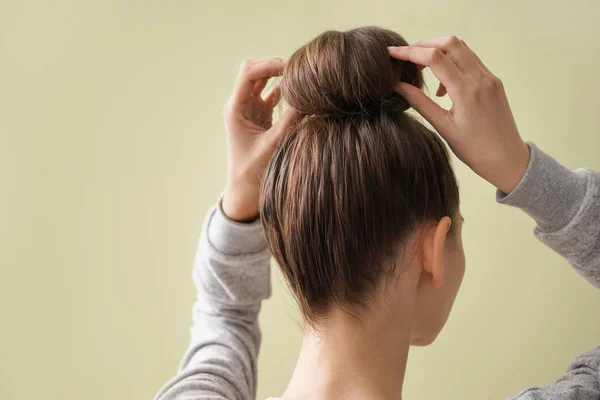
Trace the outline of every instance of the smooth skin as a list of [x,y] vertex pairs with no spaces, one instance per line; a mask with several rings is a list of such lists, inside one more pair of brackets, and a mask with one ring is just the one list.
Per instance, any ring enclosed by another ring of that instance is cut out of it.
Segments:
[[[416,251],[410,261],[398,260],[403,264],[394,280],[382,283],[382,290],[376,290],[369,309],[359,320],[340,310],[333,309],[326,324],[317,331],[306,328],[297,365],[283,398],[287,400],[338,398],[350,399],[383,399],[398,398],[401,393],[410,345],[426,345],[432,342],[445,324],[464,275],[465,261],[461,237],[462,219],[458,213],[426,224],[410,244]],[[522,179],[529,162],[529,150],[519,134],[501,81],[491,73],[467,45],[455,36],[420,42],[410,46],[389,48],[390,57],[411,61],[423,68],[429,68],[440,81],[438,95],[448,94],[453,104],[450,110],[444,110],[417,88],[400,82],[394,89],[407,99],[416,110],[434,126],[457,156],[479,175],[505,193],[510,193]],[[272,153],[288,124],[303,116],[295,109],[288,110],[276,123],[272,124],[272,112],[280,97],[279,88],[275,87],[263,98],[261,94],[269,79],[282,74],[286,62],[281,59],[248,60],[242,66],[233,93],[224,111],[229,151],[228,178],[222,204],[223,211],[232,221],[249,222],[258,218],[260,181]],[[452,224],[457,224],[452,235],[448,233]]]

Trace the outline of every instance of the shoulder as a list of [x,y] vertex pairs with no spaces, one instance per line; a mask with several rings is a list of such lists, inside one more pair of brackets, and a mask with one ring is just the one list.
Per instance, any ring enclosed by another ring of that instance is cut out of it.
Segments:
[[566,373],[553,384],[543,387],[531,387],[524,390],[516,396],[506,400],[595,400],[600,399],[600,346],[597,346],[575,358],[569,366]]

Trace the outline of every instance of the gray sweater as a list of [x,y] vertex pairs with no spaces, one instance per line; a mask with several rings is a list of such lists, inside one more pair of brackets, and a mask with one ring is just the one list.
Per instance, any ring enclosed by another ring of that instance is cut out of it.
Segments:
[[[207,213],[193,269],[193,278],[199,294],[193,308],[193,324],[190,329],[191,343],[179,366],[178,373],[162,387],[156,396],[156,400],[194,399],[233,400],[248,400],[256,398],[257,360],[261,339],[257,316],[262,301],[270,296],[270,256],[259,220],[249,224],[238,223],[226,218],[219,203]],[[531,159],[525,175],[514,191],[507,195],[497,191],[497,202],[520,208],[536,221],[535,236],[566,259],[576,271],[595,287],[600,288],[600,173],[590,169],[569,170],[540,150],[532,143],[528,143],[531,150]],[[528,388],[512,399],[526,400],[563,399],[600,400],[600,345],[574,359],[564,376],[550,386]]]

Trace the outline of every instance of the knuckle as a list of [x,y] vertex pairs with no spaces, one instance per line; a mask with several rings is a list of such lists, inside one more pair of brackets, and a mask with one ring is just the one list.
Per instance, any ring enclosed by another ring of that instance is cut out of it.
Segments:
[[436,48],[434,48],[430,50],[429,55],[430,62],[433,64],[439,63],[442,59],[444,57],[444,53],[440,50]]
[[223,109],[223,116],[225,120],[230,119],[233,113],[231,103],[229,102],[227,102]]
[[494,76],[484,78],[483,85],[487,90],[492,91],[497,91],[501,89],[502,87],[502,83],[499,78],[498,78]]
[[253,64],[253,60],[248,58],[243,60],[241,65],[240,70],[243,72],[248,72],[252,66]]
[[504,87],[504,85],[501,79],[495,76],[493,78],[494,84],[497,89],[503,89]]
[[450,35],[452,36],[447,37],[446,42],[447,46],[450,47],[454,47],[461,44],[461,40],[456,36],[454,35]]

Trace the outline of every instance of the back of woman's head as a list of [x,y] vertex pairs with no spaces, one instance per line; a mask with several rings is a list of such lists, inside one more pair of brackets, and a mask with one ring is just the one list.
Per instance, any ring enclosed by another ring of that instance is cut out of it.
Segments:
[[424,222],[455,215],[459,202],[458,189],[446,148],[437,135],[405,112],[410,105],[392,89],[400,80],[422,88],[423,82],[421,71],[412,63],[395,60],[390,57],[386,47],[408,45],[402,37],[391,31],[374,27],[366,27],[343,32],[331,31],[322,34],[295,52],[288,61],[281,82],[283,100],[307,115],[289,128],[268,165],[261,192],[261,217],[269,246],[299,304],[305,319],[311,323],[320,321],[334,305],[351,311],[368,305],[370,297],[380,281],[393,270],[394,262],[408,237]]

